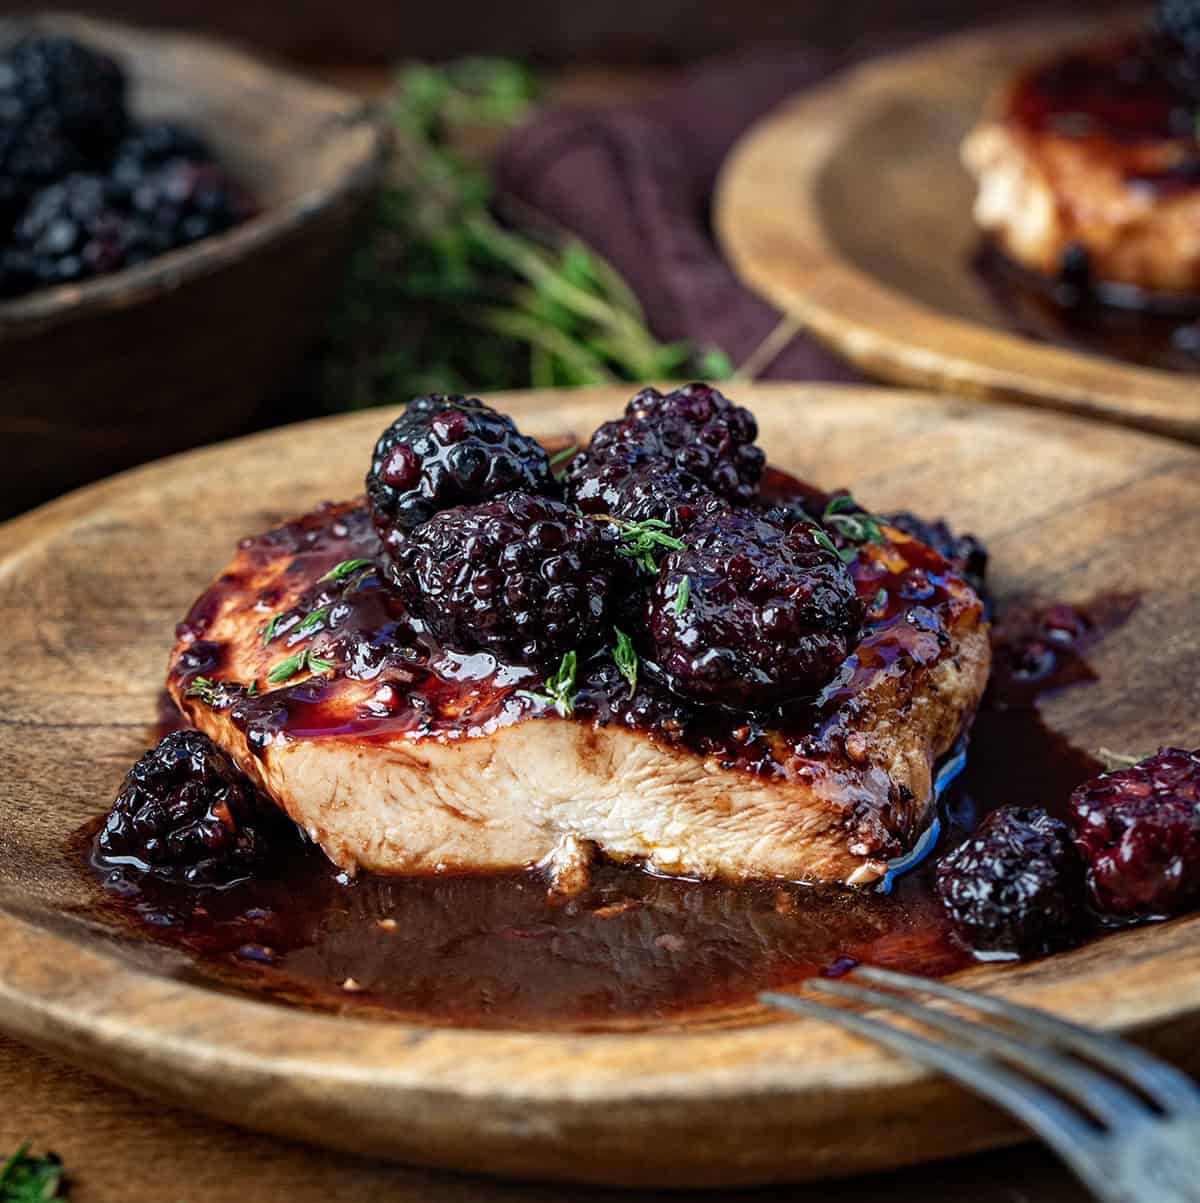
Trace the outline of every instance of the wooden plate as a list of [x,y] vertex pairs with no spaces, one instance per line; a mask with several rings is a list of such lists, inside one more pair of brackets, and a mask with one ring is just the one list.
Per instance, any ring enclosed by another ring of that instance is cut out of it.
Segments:
[[1200,390],[1195,379],[1036,341],[1019,334],[971,265],[981,241],[972,219],[973,183],[959,161],[959,146],[994,87],[1020,65],[1073,41],[1103,35],[1109,24],[1039,20],[1014,29],[979,31],[861,66],[787,104],[752,129],[727,160],[719,186],[715,220],[725,250],[743,279],[868,373],[900,383],[927,386],[973,397],[1031,402],[1200,441]]
[[[992,1111],[940,1081],[819,1024],[771,1019],[750,1008],[715,1018],[595,1036],[450,1030],[314,1014],[216,991],[188,980],[184,958],[108,930],[64,845],[72,830],[103,810],[152,728],[173,624],[242,534],[358,488],[371,441],[388,416],[373,412],[296,426],[162,461],[81,491],[0,528],[0,700],[0,1025],[13,1034],[123,1083],[231,1121],[356,1151],[441,1166],[593,1182],[686,1185],[762,1182],[865,1171],[1011,1140],[1015,1131]],[[1045,717],[1081,748],[1105,743],[1143,754],[1161,741],[1200,744],[1195,548],[1200,544],[1200,452],[1169,441],[1055,414],[884,390],[778,385],[744,389],[774,461],[829,483],[852,483],[867,504],[946,513],[992,543],[998,589],[1080,600],[1111,589],[1142,591],[1140,610],[1094,654],[1100,682],[1048,701]],[[1125,933],[1036,965],[966,975],[1088,1022],[1136,1033],[1185,1062],[1200,1066],[1200,917]],[[498,401],[532,434],[586,433],[621,406],[623,391],[518,394]]]

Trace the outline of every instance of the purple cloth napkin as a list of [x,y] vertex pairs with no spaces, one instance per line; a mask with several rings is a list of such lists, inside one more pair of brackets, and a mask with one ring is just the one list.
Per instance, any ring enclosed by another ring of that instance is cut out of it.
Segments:
[[[666,340],[687,339],[697,346],[719,346],[738,365],[779,325],[781,313],[742,286],[718,251],[711,231],[709,205],[720,165],[730,148],[751,123],[790,95],[825,78],[845,60],[800,49],[759,51],[692,69],[664,95],[641,105],[603,110],[553,110],[515,133],[501,151],[496,168],[499,190],[575,234],[611,262],[639,296],[654,334]],[[760,374],[776,379],[859,380],[858,374],[806,335],[794,337]]]

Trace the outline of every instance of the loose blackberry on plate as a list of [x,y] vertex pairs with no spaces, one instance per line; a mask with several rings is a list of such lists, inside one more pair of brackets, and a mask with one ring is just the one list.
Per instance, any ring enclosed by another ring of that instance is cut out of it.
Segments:
[[690,530],[685,547],[667,554],[651,593],[646,617],[657,660],[678,692],[697,700],[751,709],[817,693],[853,647],[864,614],[852,578],[827,538],[820,543],[820,527],[802,522],[785,531],[751,514],[731,512],[699,522]]
[[515,490],[554,497],[560,492],[545,451],[533,440],[520,433],[511,419],[474,398],[434,394],[413,399],[402,414],[383,432],[375,446],[365,484],[374,520],[385,545],[395,551],[406,535],[438,512],[458,505],[471,505]]
[[522,493],[509,493],[484,503],[441,511],[411,533],[395,551],[395,579],[434,633],[454,650],[483,650],[530,665],[546,666],[567,651],[600,642],[614,562],[613,544],[605,529],[559,501]]
[[116,863],[132,861],[155,872],[182,876],[199,884],[222,882],[246,873],[260,849],[261,838],[255,823],[270,810],[262,806],[253,787],[225,753],[201,732],[185,729],[168,734],[130,769],[95,841],[99,859]]
[[937,892],[949,920],[960,937],[976,951],[1038,956],[1066,947],[1077,941],[1086,929],[1083,867],[1067,826],[1041,809],[1010,806],[993,811],[965,841],[940,860],[937,869]]
[[1088,867],[1088,882],[1094,907],[1104,914],[1125,918],[1169,916],[1200,903],[1200,752],[1168,747],[1129,767],[1106,773],[1074,790],[1070,804],[1076,838]]

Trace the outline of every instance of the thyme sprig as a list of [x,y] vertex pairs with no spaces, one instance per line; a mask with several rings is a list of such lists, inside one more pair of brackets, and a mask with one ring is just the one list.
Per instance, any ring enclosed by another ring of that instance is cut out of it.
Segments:
[[613,658],[618,670],[629,685],[629,699],[633,697],[636,691],[638,678],[639,660],[637,653],[629,636],[619,628],[613,627],[617,642],[613,649]]
[[29,1156],[30,1143],[25,1142],[0,1164],[0,1203],[44,1203],[44,1201],[62,1198],[65,1184],[65,1173],[59,1158],[52,1153],[42,1157]]
[[341,582],[363,569],[373,567],[373,562],[368,559],[359,558],[341,561],[318,579],[318,583],[331,582]]
[[244,686],[236,682],[216,681],[206,676],[197,676],[189,684],[185,692],[186,698],[196,698],[208,707],[220,707],[229,703],[236,692],[245,697],[254,697],[257,693],[257,683],[252,681]]
[[562,718],[570,718],[574,715],[576,693],[577,653],[573,650],[564,654],[557,670],[545,679],[545,693],[523,690],[517,690],[517,695],[553,706]]
[[681,550],[686,546],[682,540],[670,533],[670,525],[662,519],[652,518],[639,521],[632,521],[616,518],[609,515],[597,515],[598,519],[616,527],[618,532],[618,554],[634,560],[643,571],[654,575],[659,569],[654,553],[660,549]]
[[571,459],[580,451],[579,444],[572,444],[550,457],[549,464],[552,474],[557,479],[561,479],[565,473]]
[[317,656],[309,649],[303,649],[294,653],[278,663],[268,672],[266,680],[270,684],[280,684],[305,671],[317,674],[332,671],[336,666],[335,662]]
[[676,596],[674,606],[674,612],[676,616],[682,615],[689,605],[690,595],[690,578],[685,574],[681,579],[677,588]]
[[1106,747],[1102,746],[1097,749],[1099,756],[1104,763],[1106,772],[1112,772],[1124,768],[1131,767],[1139,763],[1140,757],[1114,751]]
[[321,629],[331,607],[325,604],[308,612],[294,629],[293,634],[297,636],[307,636]]
[[[842,493],[831,498],[822,515],[822,524],[835,530],[850,544],[880,543],[884,541],[880,522],[875,516],[861,508],[850,493]],[[847,558],[851,560],[857,555],[856,551]]]

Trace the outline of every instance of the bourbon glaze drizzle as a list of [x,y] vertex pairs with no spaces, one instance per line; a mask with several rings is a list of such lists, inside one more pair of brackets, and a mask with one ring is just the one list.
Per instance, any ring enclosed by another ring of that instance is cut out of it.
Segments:
[[[629,867],[601,864],[583,894],[554,901],[538,872],[412,878],[364,874],[350,883],[338,877],[321,852],[291,830],[272,847],[270,871],[223,888],[198,888],[90,861],[92,824],[78,835],[80,857],[103,883],[102,913],[134,935],[190,953],[189,977],[206,984],[313,1008],[460,1026],[592,1030],[722,1021],[742,1012],[757,992],[866,962],[938,976],[967,965],[971,955],[948,933],[932,890],[934,857],[896,882],[890,895],[775,883],[741,886],[663,878]],[[1016,607],[998,629],[998,670],[976,720],[966,772],[942,799],[942,852],[997,805],[1022,801],[1061,809],[1072,787],[1099,771],[1100,763],[1043,726],[1036,704],[1040,695],[1095,679],[1083,656],[1089,647],[1128,616],[1135,598],[1103,598],[1085,607]],[[937,557],[930,554],[926,581],[895,580],[864,557],[860,592],[889,592],[851,666],[807,715],[812,720],[862,673],[920,654],[932,631],[897,621],[899,590],[919,588],[925,606],[945,604]],[[291,689],[285,718],[274,713],[267,699],[247,699],[246,724],[271,716],[268,733],[326,731],[323,682],[313,694]],[[769,472],[763,489],[775,500],[804,499],[818,512],[825,498],[781,473]],[[319,522],[265,539],[292,539],[296,554],[330,555]],[[189,617],[195,647],[203,644],[205,601]],[[364,630],[379,617],[377,598],[363,605]],[[349,534],[340,537],[332,561],[349,558]],[[220,665],[220,649],[199,647],[199,658]],[[251,556],[270,552],[251,540]]]

